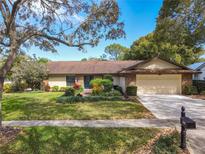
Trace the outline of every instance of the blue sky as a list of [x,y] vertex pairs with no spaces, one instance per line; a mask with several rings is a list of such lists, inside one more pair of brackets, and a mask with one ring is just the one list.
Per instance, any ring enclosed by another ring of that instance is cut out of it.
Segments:
[[33,55],[31,54],[36,54],[37,57],[44,57],[54,61],[67,60],[71,60],[73,61],[80,60],[83,58],[94,57],[98,57],[103,54],[104,50],[104,48],[108,45],[112,43],[118,43],[125,46],[129,47],[133,42],[134,41],[140,37],[145,35],[151,32],[155,29],[156,19],[158,15],[159,10],[161,7],[163,0],[118,0],[119,5],[121,12],[121,16],[120,18],[125,24],[126,39],[121,39],[113,41],[107,41],[101,40],[101,41],[98,46],[94,47],[95,48],[87,47],[87,51],[86,53],[76,50],[78,49],[66,47],[62,45],[57,48],[58,49],[58,53],[51,53],[42,51],[39,49],[33,48],[29,50],[28,54]]

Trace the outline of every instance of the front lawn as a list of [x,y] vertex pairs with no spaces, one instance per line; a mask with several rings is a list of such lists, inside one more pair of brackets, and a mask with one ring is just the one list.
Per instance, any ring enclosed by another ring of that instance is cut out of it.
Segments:
[[147,144],[149,140],[156,136],[159,131],[158,129],[149,128],[79,128],[57,127],[31,127],[29,128],[24,128],[22,132],[18,135],[16,139],[5,145],[0,145],[1,154],[16,153],[26,153],[51,154],[55,154],[60,153],[58,154],[69,153],[103,153],[132,153],[137,152],[137,149]]
[[64,93],[56,92],[45,93],[35,92],[28,93],[23,93],[3,94],[3,120],[50,120],[61,119],[61,120],[68,119],[130,119],[149,118],[153,118],[153,115],[140,103],[133,102],[117,101],[107,101],[94,102],[92,103],[88,102],[72,104],[60,104],[56,103],[56,98],[62,95]]

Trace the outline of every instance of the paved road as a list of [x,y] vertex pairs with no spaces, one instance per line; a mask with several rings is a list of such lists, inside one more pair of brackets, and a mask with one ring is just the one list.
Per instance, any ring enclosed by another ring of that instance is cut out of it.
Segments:
[[[195,99],[189,98],[189,97],[174,95],[142,95],[144,96],[140,96],[141,101],[143,105],[147,108],[159,119],[179,119],[180,115],[180,109],[183,105],[186,109],[186,115],[192,118],[197,122],[197,129],[195,130],[188,130],[187,133],[188,139],[190,146],[190,152],[194,154],[205,154],[205,100]],[[177,128],[180,130],[180,127]]]

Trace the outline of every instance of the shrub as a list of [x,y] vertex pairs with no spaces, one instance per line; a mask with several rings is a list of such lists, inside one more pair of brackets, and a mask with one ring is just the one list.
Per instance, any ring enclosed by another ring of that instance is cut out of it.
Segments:
[[115,90],[113,90],[109,92],[104,92],[100,95],[103,96],[122,96],[122,95],[119,91]]
[[205,81],[203,80],[193,80],[193,86],[196,86],[199,94],[200,93],[203,91],[205,91]]
[[122,87],[118,86],[119,85],[114,85],[113,88],[114,89],[118,91],[123,95],[124,93]]
[[92,88],[92,95],[98,95],[103,92],[103,90],[102,79],[93,79],[95,80],[91,80],[90,84]]
[[52,92],[58,92],[59,90],[59,86],[53,86],[52,88]]
[[75,95],[80,95],[84,90],[85,89],[81,86],[81,87],[77,89],[73,89],[75,90]]
[[65,96],[74,96],[75,94],[75,89],[71,87],[70,87],[66,89],[64,95]]
[[27,87],[28,89],[28,84],[25,82],[16,82],[12,83],[12,91],[16,92],[20,91],[24,91]]
[[68,97],[62,96],[57,98],[57,103],[70,103],[85,102],[90,102],[105,101],[118,101],[123,100],[123,98],[119,96],[114,96],[110,97],[104,96],[86,96],[82,97],[78,96],[70,96]]
[[204,95],[205,95],[205,91],[203,91],[199,94]]
[[183,94],[187,95],[198,94],[198,92],[196,86],[189,85],[185,85],[187,86],[184,86],[183,90]]
[[126,89],[126,94],[129,96],[136,96],[137,94],[137,87],[135,86],[128,86]]
[[68,87],[60,87],[59,91],[61,92],[65,92],[67,88],[68,90]]
[[112,81],[108,79],[95,79],[91,81],[90,84],[92,88],[93,92],[94,95],[98,95],[103,92],[110,92],[112,89]]
[[98,87],[102,86],[102,79],[98,78],[97,78],[95,79],[94,79],[90,81],[90,85],[91,87],[98,86],[100,86]]
[[179,135],[177,131],[173,132],[172,134],[165,136],[161,136],[157,142],[155,144],[153,148],[153,153],[161,154],[170,153],[170,154],[173,153],[180,153],[179,145],[178,147],[180,141],[179,140]]
[[4,83],[3,90],[5,93],[8,93],[12,92],[12,84],[8,83],[6,83],[5,85]]
[[107,79],[113,82],[113,80],[112,75],[104,75],[104,79]]
[[81,84],[77,82],[75,82],[73,86],[74,89],[80,89],[81,88]]
[[44,90],[47,92],[51,92],[50,91],[51,88],[48,84],[44,86]]
[[81,95],[81,94],[84,90],[84,89],[79,83],[75,83],[73,87],[73,88],[75,91],[75,95]]
[[110,92],[112,90],[113,84],[112,86],[112,81],[108,79],[102,79],[102,82],[101,80],[103,87],[103,91],[106,92]]

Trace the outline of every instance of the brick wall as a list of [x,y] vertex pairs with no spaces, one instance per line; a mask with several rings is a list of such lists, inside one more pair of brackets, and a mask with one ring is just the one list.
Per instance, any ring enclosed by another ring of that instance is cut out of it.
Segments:
[[186,85],[192,85],[192,74],[182,74],[182,92],[183,94],[183,90]]

